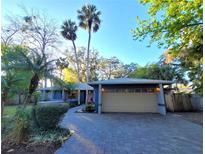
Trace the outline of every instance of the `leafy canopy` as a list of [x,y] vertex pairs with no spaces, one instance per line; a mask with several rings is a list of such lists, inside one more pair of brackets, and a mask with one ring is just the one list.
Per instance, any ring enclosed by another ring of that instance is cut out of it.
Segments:
[[85,29],[88,29],[89,31],[93,30],[93,32],[97,32],[100,26],[101,21],[100,18],[101,12],[97,10],[96,6],[95,5],[91,5],[89,4],[87,5],[83,5],[81,9],[77,11],[78,15],[79,22],[80,20],[79,26]]
[[132,30],[134,39],[143,39],[146,37],[150,36],[150,43],[158,41],[158,46],[160,47],[164,46],[166,48],[171,48],[177,52],[184,48],[188,48],[192,44],[202,44],[202,25],[203,11],[202,0],[187,1],[187,0],[176,1],[170,0],[163,1],[155,0],[141,0],[140,2],[145,5],[145,4],[149,4],[149,8],[148,13],[151,17],[147,20],[141,20],[137,16],[137,28],[134,30]]
[[62,35],[65,39],[73,41],[76,40],[77,37],[76,32],[78,27],[76,26],[78,25],[74,24],[76,23],[70,20],[66,20],[68,21],[64,21],[62,26],[61,27],[61,33]]
[[143,20],[137,17],[137,28],[132,31],[134,39],[141,41],[146,38],[150,38],[149,46],[154,42],[158,42],[158,47],[163,47],[167,49],[165,58],[168,58],[164,61],[174,65],[172,66],[177,66],[186,72],[192,84],[193,89],[199,94],[202,94],[203,82],[203,77],[202,73],[203,67],[203,4],[202,0],[182,0],[178,1],[168,0],[164,1],[154,0],[139,0],[144,5],[149,5],[148,13],[151,17],[147,20]]
[[187,84],[187,82],[185,78],[184,77],[184,71],[180,70],[182,69],[177,69],[171,65],[163,65],[156,63],[152,63],[154,64],[147,64],[146,66],[142,67],[138,66],[133,72],[129,73],[129,77],[136,78],[150,79],[163,80],[169,80],[173,81],[174,80],[179,83]]

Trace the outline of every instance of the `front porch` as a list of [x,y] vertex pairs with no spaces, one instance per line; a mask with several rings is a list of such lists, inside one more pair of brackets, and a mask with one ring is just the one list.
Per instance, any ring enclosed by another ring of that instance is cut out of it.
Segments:
[[78,103],[78,105],[83,104],[86,102],[86,98],[88,102],[92,100],[93,94],[93,87],[90,86],[84,83],[76,83],[69,87],[63,86],[65,87],[52,87],[42,88],[36,89],[41,92],[41,94],[39,102],[44,103],[55,102],[65,102],[74,103]]

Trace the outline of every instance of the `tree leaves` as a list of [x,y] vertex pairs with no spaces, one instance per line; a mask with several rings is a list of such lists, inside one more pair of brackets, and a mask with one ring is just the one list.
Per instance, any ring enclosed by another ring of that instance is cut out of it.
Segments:
[[[159,48],[162,47],[169,50],[169,54],[173,61],[176,59],[179,63],[181,68],[189,72],[188,75],[193,84],[193,88],[195,89],[202,86],[202,82],[201,78],[203,77],[201,73],[202,67],[202,63],[203,53],[202,55],[203,47],[203,20],[202,22],[203,14],[203,4],[202,0],[186,1],[188,0],[175,1],[169,0],[165,1],[151,0],[141,0],[140,3],[149,5],[148,13],[151,17],[147,20],[142,20],[137,17],[137,25],[136,29],[132,30],[133,36],[134,39],[142,41],[144,39],[148,37],[150,40],[148,45],[150,45],[154,42],[157,42]],[[197,85],[194,84],[197,83]],[[201,83],[201,85],[198,84]]]

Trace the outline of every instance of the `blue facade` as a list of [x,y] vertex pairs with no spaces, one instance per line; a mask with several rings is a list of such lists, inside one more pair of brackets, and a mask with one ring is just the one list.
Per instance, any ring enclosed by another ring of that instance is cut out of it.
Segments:
[[53,92],[53,100],[58,100],[62,99],[62,91],[58,90],[54,91]]
[[94,85],[96,86],[93,86],[94,90],[94,96],[95,94],[94,99],[96,111],[98,111],[98,96],[99,92],[98,89],[98,85]]

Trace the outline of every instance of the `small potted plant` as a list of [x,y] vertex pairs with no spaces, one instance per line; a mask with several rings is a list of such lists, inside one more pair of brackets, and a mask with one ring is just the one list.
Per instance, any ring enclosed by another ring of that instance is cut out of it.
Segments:
[[95,110],[95,106],[94,102],[88,102],[88,103],[85,108],[86,111],[89,112],[94,112]]

